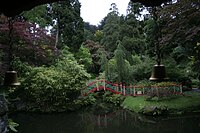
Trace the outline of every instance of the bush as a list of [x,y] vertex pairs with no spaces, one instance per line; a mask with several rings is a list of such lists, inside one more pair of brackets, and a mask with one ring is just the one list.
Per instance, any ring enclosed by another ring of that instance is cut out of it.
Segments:
[[153,88],[147,92],[146,100],[148,101],[149,100],[164,100],[173,98],[177,93],[174,92],[174,90],[175,89],[175,91],[177,91],[177,88],[180,93],[179,87],[178,89],[178,85],[176,88],[173,87],[175,87],[174,85],[178,84],[174,82],[157,82],[159,83],[155,83],[153,84],[152,82],[152,86]]
[[192,79],[192,87],[197,88],[199,87],[200,83],[198,79]]
[[184,78],[179,79],[179,81],[182,85],[183,87],[183,91],[188,91],[192,90],[192,80],[191,79],[187,77],[182,77]]
[[[85,84],[86,80],[87,80],[91,77],[90,76],[83,67],[83,66],[78,64],[74,58],[69,52],[68,54],[59,60],[57,62],[54,66],[48,67],[43,67],[45,66],[39,67],[24,67],[26,70],[24,74],[20,74],[24,76],[21,80],[21,84],[22,84],[18,90],[22,90],[23,95],[20,96],[29,104],[28,110],[37,110],[47,112],[56,111],[60,111],[73,110],[76,108],[75,101],[80,94],[80,90],[82,89]],[[17,65],[20,66],[24,66],[22,65]]]

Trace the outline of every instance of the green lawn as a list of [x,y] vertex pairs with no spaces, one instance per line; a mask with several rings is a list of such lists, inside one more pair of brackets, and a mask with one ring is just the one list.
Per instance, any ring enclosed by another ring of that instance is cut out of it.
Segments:
[[159,107],[166,106],[170,113],[178,113],[199,111],[200,113],[200,93],[198,92],[185,92],[183,96],[174,96],[170,98],[164,98],[159,100],[155,100],[147,101],[145,100],[145,96],[139,96],[135,97],[131,96],[128,97],[127,96],[122,105],[123,107],[123,108],[139,113],[141,109],[145,107],[149,107],[153,106],[155,107]]

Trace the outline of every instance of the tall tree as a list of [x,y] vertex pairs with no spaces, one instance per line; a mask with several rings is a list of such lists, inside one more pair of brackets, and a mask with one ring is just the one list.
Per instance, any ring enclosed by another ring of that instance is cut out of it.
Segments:
[[87,42],[84,42],[85,47],[88,48],[91,54],[92,58],[92,64],[90,70],[90,72],[96,75],[98,75],[101,70],[101,65],[99,60],[100,60],[99,54],[101,54],[98,52],[103,50],[100,50],[104,48],[99,44],[93,41],[89,40],[85,41]]
[[29,22],[34,24],[38,25],[38,26],[43,28],[48,27],[49,21],[50,21],[47,15],[48,13],[47,9],[48,5],[47,4],[43,4],[45,5],[42,5],[35,7],[29,11],[25,11],[20,14],[20,16],[24,17],[22,18]]
[[108,63],[107,54],[104,48],[101,48],[98,50],[99,62],[101,66],[101,71],[104,72],[105,72],[105,76],[107,77],[107,71],[108,73],[107,68]]
[[118,74],[118,81],[120,84],[120,82],[124,83],[125,82],[124,78],[125,80],[126,72],[126,67],[125,69],[126,65],[125,58],[124,48],[119,40],[115,43],[117,43],[117,48],[114,53],[114,57],[116,61],[116,66],[118,67],[116,67]]
[[59,48],[62,48],[67,45],[70,49],[70,51],[75,52],[79,49],[84,39],[84,24],[82,19],[80,15],[80,11],[81,5],[79,1],[77,0],[64,0],[66,1],[62,1],[51,4],[48,6],[49,10],[49,14],[51,18],[52,22],[51,26],[53,27],[52,32],[56,35],[57,39],[55,46]]
[[139,21],[138,18],[139,17],[141,12],[143,9],[142,5],[138,3],[135,3],[129,2],[127,11],[127,15],[121,19],[120,24],[120,32],[122,43],[126,50],[126,57],[128,61],[132,64],[132,56],[133,54],[137,54],[144,55],[144,51],[146,46],[145,45],[145,39],[144,37],[142,25],[141,26],[142,21]]
[[92,62],[92,58],[91,54],[89,50],[86,46],[82,44],[79,50],[75,55],[76,58],[78,63],[81,64],[83,64],[85,69],[89,72],[90,67],[91,69]]
[[[196,45],[200,40],[200,34],[199,36],[200,30],[200,25],[199,24],[200,20],[198,16],[200,15],[200,11],[199,7],[200,5],[198,0],[191,0],[193,1],[185,0],[179,0],[181,1],[176,1],[166,4],[163,5],[157,8],[156,14],[158,15],[158,21],[159,25],[157,25],[155,23],[152,16],[146,21],[147,25],[146,30],[146,34],[148,38],[148,44],[152,45],[148,45],[148,49],[151,49],[155,43],[152,40],[158,32],[155,32],[155,27],[159,26],[160,30],[160,34],[159,34],[157,39],[160,45],[161,51],[162,49],[161,57],[168,58],[173,58],[177,64],[176,67],[182,68],[181,69],[185,72],[186,72],[190,71],[191,67],[191,62],[190,57],[194,55],[195,54],[195,50],[194,48]],[[191,75],[196,75],[194,70]],[[182,75],[184,75],[183,72]],[[177,75],[176,78],[178,78]]]
[[105,48],[105,50],[110,52],[111,56],[112,56],[113,53],[117,46],[116,45],[117,40],[119,40],[120,34],[119,17],[120,19],[118,9],[116,4],[112,2],[110,10],[112,12],[108,13],[108,15],[104,18],[105,20],[105,24],[104,24],[102,32],[103,32],[103,36],[101,42],[100,42]]
[[152,7],[151,9],[151,13],[152,17],[147,21],[147,24],[145,28],[146,30],[147,36],[147,40],[150,46],[154,46],[154,51],[156,58],[157,59],[155,59],[158,65],[162,64],[161,63],[161,47],[160,40],[159,40],[161,37],[162,36],[160,30],[161,32],[160,22],[160,18],[157,13],[157,7]]
[[95,38],[94,35],[97,30],[98,30],[97,26],[93,25],[92,25],[88,22],[84,22],[84,39],[85,41],[89,40],[93,40],[94,42]]
[[[189,59],[184,57],[189,57],[193,55],[194,51],[194,47],[196,46],[197,42],[200,42],[200,17],[199,19],[200,13],[200,7],[199,9],[200,4],[198,0],[191,0],[193,1],[185,0],[181,0],[174,3],[169,6],[165,6],[161,9],[158,12],[161,22],[161,27],[162,37],[160,38],[160,42],[162,46],[163,44],[165,48],[163,52],[168,55],[168,53],[172,53],[173,58],[174,57],[178,62],[185,61],[189,61],[187,60]],[[176,56],[179,56],[179,54],[173,54],[173,53],[176,53],[177,48],[181,49],[181,51],[184,51],[185,56],[182,56],[182,58]]]
[[20,17],[13,18],[9,18],[5,17],[5,20],[0,23],[0,45],[1,51],[3,55],[0,60],[1,60],[2,65],[0,65],[0,69],[2,73],[0,73],[0,75],[5,72],[5,70],[9,68],[10,63],[14,61],[15,59],[19,59],[24,62],[26,62],[34,66],[48,65],[52,64],[52,63],[57,56],[55,55],[58,55],[58,51],[52,45],[55,40],[52,36],[48,35],[46,30],[45,29],[41,27],[37,27],[36,23],[31,23],[27,21],[26,21]]

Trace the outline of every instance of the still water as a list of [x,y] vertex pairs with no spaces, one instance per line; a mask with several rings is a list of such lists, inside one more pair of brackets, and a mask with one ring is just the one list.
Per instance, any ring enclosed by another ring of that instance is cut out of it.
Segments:
[[108,114],[96,115],[88,113],[71,113],[49,114],[42,114],[20,113],[16,114],[12,117],[13,121],[14,121],[21,125],[17,129],[19,133],[200,133],[200,114],[185,115],[162,117],[149,117],[140,115],[130,112],[123,110],[119,110]]

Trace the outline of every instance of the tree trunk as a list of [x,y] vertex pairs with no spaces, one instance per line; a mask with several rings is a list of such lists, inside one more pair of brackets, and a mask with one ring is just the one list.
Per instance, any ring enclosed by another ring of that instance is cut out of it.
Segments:
[[57,20],[57,26],[56,37],[55,48],[57,48],[59,41],[59,17]]

